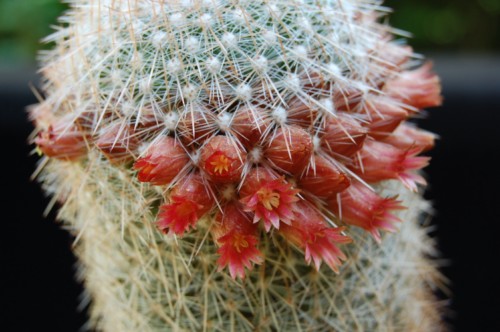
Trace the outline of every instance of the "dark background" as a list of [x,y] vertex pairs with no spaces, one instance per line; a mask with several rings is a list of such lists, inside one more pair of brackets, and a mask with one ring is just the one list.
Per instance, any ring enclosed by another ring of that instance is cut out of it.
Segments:
[[[500,75],[500,0],[409,1],[388,1],[397,11],[390,21],[396,26],[416,33],[411,45],[434,60],[436,71],[442,76],[445,102],[443,107],[430,110],[428,118],[419,122],[422,127],[439,134],[441,138],[431,153],[432,161],[426,170],[429,186],[425,196],[433,202],[436,213],[433,220],[436,230],[433,235],[438,239],[440,251],[449,264],[441,269],[450,281],[449,313],[446,319],[454,331],[500,331],[500,279],[497,272],[500,253],[499,219],[500,203]],[[64,7],[55,0],[0,0],[0,128],[1,170],[0,181],[2,191],[0,245],[0,331],[76,331],[86,322],[85,310],[78,309],[82,286],[74,280],[75,260],[71,252],[72,239],[54,220],[53,212],[45,219],[43,212],[48,203],[37,184],[30,180],[38,158],[30,155],[32,148],[26,142],[32,128],[25,116],[25,106],[36,102],[28,82],[36,83],[33,56],[34,50],[40,47],[35,41],[49,31],[47,27]]]

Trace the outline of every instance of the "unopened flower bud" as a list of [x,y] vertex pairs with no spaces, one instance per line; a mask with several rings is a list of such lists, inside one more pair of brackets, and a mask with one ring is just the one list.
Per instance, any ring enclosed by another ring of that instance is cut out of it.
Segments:
[[321,137],[321,145],[325,151],[344,156],[349,158],[362,148],[364,142],[367,135],[367,129],[362,126],[358,120],[343,112],[339,112],[336,117],[331,117],[326,123],[323,134]]
[[299,181],[299,187],[304,190],[316,196],[316,197],[324,199],[344,190],[349,187],[351,182],[346,173],[340,170],[338,166],[335,165],[324,157],[316,155],[313,162]]
[[286,126],[277,129],[275,135],[270,138],[271,141],[265,151],[265,155],[270,162],[279,170],[296,175],[300,174],[309,163],[313,150],[313,144],[310,134],[303,129],[293,126]]
[[383,91],[387,93],[389,96],[417,109],[421,109],[431,107],[440,106],[442,102],[440,81],[438,76],[432,71],[432,63],[429,62],[415,70],[402,72],[401,74],[386,82]]
[[189,166],[190,162],[189,157],[178,141],[169,136],[163,136],[148,147],[144,156],[138,159],[134,164],[134,169],[138,170],[137,178],[142,182],[149,182],[155,185],[165,185],[170,183],[174,178],[180,174],[182,170]]
[[255,107],[245,106],[236,110],[231,125],[231,131],[240,141],[245,146],[252,147],[265,137],[271,124],[271,118],[263,107]]
[[124,163],[132,159],[136,153],[139,143],[132,126],[125,126],[123,127],[119,124],[115,124],[103,129],[95,144],[101,151],[113,164]]
[[79,127],[70,120],[64,118],[57,121],[46,130],[40,132],[35,139],[35,143],[40,151],[49,157],[66,160],[74,160],[86,155],[90,137],[88,133],[83,132]]
[[435,143],[436,135],[432,133],[418,128],[409,124],[403,123],[390,135],[386,137],[382,142],[387,143],[400,149],[405,150],[412,148],[419,148],[423,152],[427,151],[433,148]]

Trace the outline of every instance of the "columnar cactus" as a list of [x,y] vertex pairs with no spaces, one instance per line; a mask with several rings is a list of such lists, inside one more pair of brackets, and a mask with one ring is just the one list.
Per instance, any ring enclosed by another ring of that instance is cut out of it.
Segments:
[[433,244],[419,220],[427,206],[417,192],[425,182],[419,171],[430,159],[420,154],[433,147],[435,136],[407,122],[423,109],[441,104],[439,80],[428,63],[420,66],[411,48],[393,37],[393,30],[382,21],[387,11],[377,0],[86,0],[72,0],[71,9],[62,19],[64,26],[46,40],[55,42],[55,48],[42,56],[45,99],[30,110],[37,129],[33,140],[43,157],[40,178],[47,191],[61,204],[59,216],[76,236],[75,250],[81,261],[81,276],[91,301],[90,324],[97,329],[113,331],[194,330],[274,331],[437,330],[442,326],[431,288],[441,279],[429,255],[434,254]]

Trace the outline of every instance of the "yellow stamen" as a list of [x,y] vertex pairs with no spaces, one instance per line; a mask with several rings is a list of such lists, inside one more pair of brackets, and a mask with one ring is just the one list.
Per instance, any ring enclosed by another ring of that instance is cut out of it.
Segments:
[[280,194],[266,188],[261,188],[257,193],[259,200],[264,206],[267,210],[272,210],[275,208],[279,207],[280,201]]
[[248,241],[240,234],[235,234],[234,236],[234,240],[233,245],[238,253],[241,253],[242,249],[250,247],[249,246]]
[[39,146],[36,146],[35,151],[39,157],[43,155],[43,151],[41,150]]
[[229,172],[231,161],[224,155],[219,155],[215,161],[210,162],[210,165],[214,166],[214,173],[218,173],[217,172],[221,175],[225,172]]

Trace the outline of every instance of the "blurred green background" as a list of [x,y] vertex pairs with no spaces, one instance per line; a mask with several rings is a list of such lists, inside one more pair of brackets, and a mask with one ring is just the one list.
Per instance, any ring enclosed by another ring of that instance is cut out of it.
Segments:
[[387,0],[384,5],[394,9],[394,13],[391,17],[390,21],[393,26],[413,33],[413,38],[410,42],[417,50],[448,51],[476,51],[491,52],[500,50],[500,0]]
[[[9,63],[10,65],[30,63],[34,62],[35,57],[37,50],[41,48],[40,39],[49,34],[53,31],[51,25],[57,24],[57,18],[67,7],[67,5],[61,4],[60,0],[0,0],[0,63]],[[43,46],[48,47],[49,45]]]
[[[411,31],[414,37],[410,42],[418,51],[500,51],[500,0],[387,0],[385,5],[394,9],[394,13],[390,19],[392,25],[403,30]],[[57,24],[56,18],[68,7],[59,0],[0,0],[0,62],[6,63],[25,63],[34,61],[36,50],[42,47],[39,43],[40,39],[51,32],[51,25]]]

